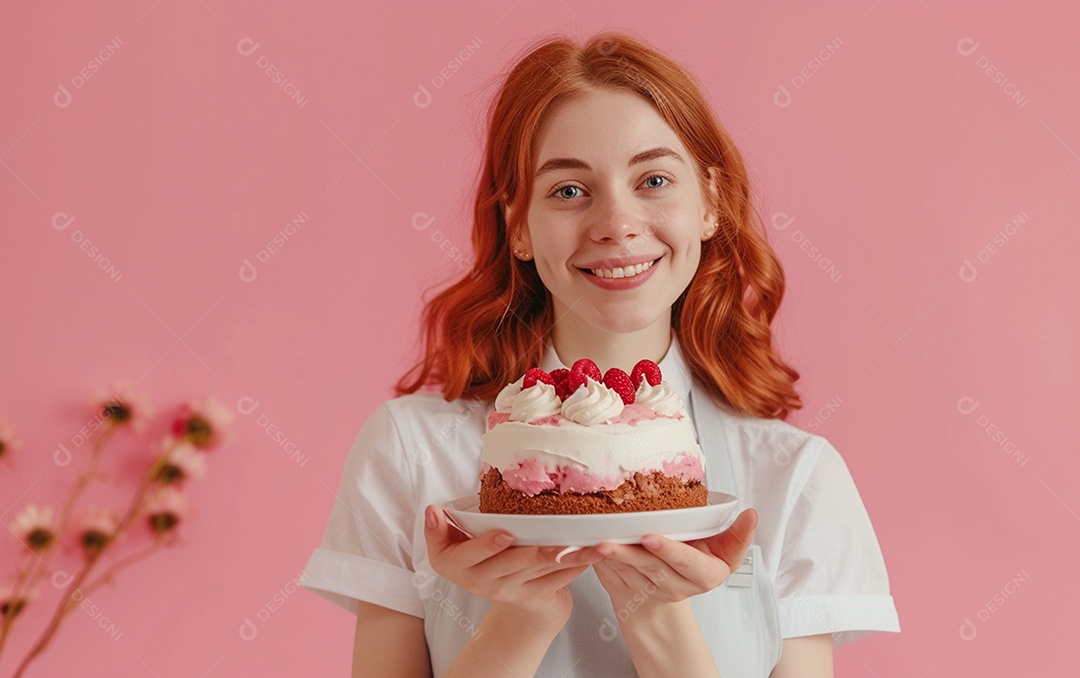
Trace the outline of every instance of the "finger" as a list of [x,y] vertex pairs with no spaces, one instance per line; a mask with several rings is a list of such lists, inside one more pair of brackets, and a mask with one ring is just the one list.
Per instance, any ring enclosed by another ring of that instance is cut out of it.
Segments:
[[639,591],[644,589],[651,581],[634,568],[621,562],[605,558],[603,562],[592,565],[599,579],[606,589],[611,590]]
[[625,581],[620,574],[612,565],[615,561],[611,561],[605,560],[593,565],[593,568],[596,573],[599,580],[605,588],[610,589],[613,585],[618,586],[626,586]]
[[592,565],[598,579],[605,588],[610,590],[614,586],[623,586],[625,584],[620,575],[610,566],[609,561],[605,560]]
[[567,549],[560,547],[553,547],[554,556],[552,556],[554,562],[563,566],[590,565],[601,561],[605,558],[593,547],[575,547],[579,550],[562,555],[561,559],[554,560]]
[[731,570],[735,570],[742,562],[753,541],[754,531],[758,522],[758,515],[755,509],[750,508],[742,511],[729,528],[723,532],[703,540],[712,555],[720,558],[726,562]]
[[575,567],[564,569],[542,575],[523,582],[520,586],[526,590],[531,594],[539,594],[543,592],[556,591],[568,585],[588,568],[588,564]]
[[609,561],[621,563],[640,569],[659,567],[664,567],[668,565],[664,560],[641,545],[635,544],[617,544],[605,542],[597,545],[596,549]]
[[[534,576],[559,570],[585,566],[601,561],[604,557],[591,548],[586,548],[565,556],[560,563],[554,559],[563,548],[559,547],[516,547],[489,559],[486,563],[477,564],[476,568],[483,576],[493,578],[502,578],[519,574]],[[525,581],[524,575],[520,580]]]
[[425,507],[425,516],[424,535],[430,557],[434,558],[454,542],[450,532],[448,523],[444,520],[439,520],[437,514],[442,512],[436,510],[434,506],[429,505]]
[[728,572],[720,572],[726,565],[726,561],[722,564],[717,563],[717,558],[704,547],[677,541],[661,535],[644,535],[643,546],[652,554],[663,561],[679,576],[691,582],[696,586],[708,590],[715,588],[717,576],[727,576],[732,568],[727,567]]
[[562,562],[562,558],[569,554],[582,550],[582,547],[578,546],[571,546],[563,549],[559,551],[559,552],[555,557],[555,562]]
[[[438,510],[430,505],[425,508],[425,525],[424,532],[432,562],[445,557],[453,557],[456,566],[464,569],[472,566],[506,549],[513,541],[513,536],[504,531],[493,530],[473,538],[468,538],[449,524],[442,510]],[[451,548],[453,553],[447,553]]]
[[655,534],[646,534],[640,546],[621,544],[613,544],[609,546],[598,546],[600,553],[610,553],[606,560],[634,568],[655,584],[671,588],[683,588],[685,583],[708,588],[711,573],[715,576],[716,559],[710,554],[706,555],[689,545]]

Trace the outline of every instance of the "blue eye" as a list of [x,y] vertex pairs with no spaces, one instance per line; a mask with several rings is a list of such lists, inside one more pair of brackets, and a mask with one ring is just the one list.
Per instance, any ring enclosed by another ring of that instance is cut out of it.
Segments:
[[556,189],[557,198],[569,200],[576,196],[567,196],[562,192],[569,190],[580,190],[579,187],[571,185],[567,185]]
[[[649,190],[654,191],[664,190],[671,184],[671,180],[664,175],[660,174],[650,174],[643,182]],[[576,196],[566,196],[563,192],[569,189],[581,191],[581,188],[572,184],[564,184],[554,188],[552,196],[558,200],[566,202],[572,201]],[[651,181],[656,179],[661,180],[660,184]]]

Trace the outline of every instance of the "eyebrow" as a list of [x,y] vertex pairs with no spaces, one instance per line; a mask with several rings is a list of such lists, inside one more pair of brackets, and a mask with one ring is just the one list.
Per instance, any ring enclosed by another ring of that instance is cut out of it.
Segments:
[[[566,169],[580,169],[588,171],[592,169],[586,162],[573,158],[550,158],[535,173],[534,178],[538,177],[545,172]],[[641,152],[633,156],[628,163],[627,167],[664,157],[672,157],[685,164],[684,160],[680,154],[667,147],[656,147]]]

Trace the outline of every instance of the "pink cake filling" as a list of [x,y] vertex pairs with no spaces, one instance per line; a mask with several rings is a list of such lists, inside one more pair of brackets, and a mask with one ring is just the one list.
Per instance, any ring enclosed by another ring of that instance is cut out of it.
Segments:
[[674,460],[663,461],[662,470],[665,475],[672,477],[681,477],[686,483],[693,480],[700,481],[704,481],[704,474],[702,464],[700,459],[683,455]]
[[[587,471],[574,466],[557,465],[550,471],[538,459],[527,459],[514,466],[500,471],[508,487],[521,491],[529,496],[534,496],[544,490],[553,490],[563,494],[570,492],[584,493],[615,489],[632,476],[632,472],[623,477],[611,478]],[[703,468],[699,459],[682,455],[678,459],[665,461],[660,469],[652,468],[637,469],[643,473],[651,473],[658,470],[671,477],[679,477],[685,482],[704,480]],[[481,476],[487,472],[489,464],[482,464]]]

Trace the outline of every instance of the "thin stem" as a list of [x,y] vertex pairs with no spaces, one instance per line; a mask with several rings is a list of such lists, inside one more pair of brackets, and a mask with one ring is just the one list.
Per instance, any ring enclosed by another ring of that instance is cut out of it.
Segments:
[[[99,576],[84,587],[83,592],[84,596],[88,596],[105,583],[111,583],[113,578],[117,575],[119,571],[133,564],[150,556],[162,547],[165,543],[161,538],[156,538],[149,547],[131,554],[114,562]],[[74,601],[69,602],[68,611],[74,607]]]
[[[52,616],[42,633],[17,668],[12,678],[20,678],[30,663],[45,650],[55,635],[72,602],[72,593],[68,593],[59,602]],[[156,481],[161,467],[169,453],[175,447],[175,443],[160,454],[142,480],[125,515],[119,522],[113,534],[117,536],[123,532],[136,517],[143,499],[150,486]],[[88,557],[82,568],[69,585],[67,591],[79,591],[82,584],[101,555],[115,542],[111,538],[100,551]]]
[[[40,555],[32,551],[38,560],[21,573],[12,592],[12,599],[18,599],[24,592],[28,592],[40,579],[44,572],[54,549],[56,539],[66,531],[68,521],[76,503],[96,474],[99,461],[105,444],[117,427],[110,419],[108,424],[100,436],[95,440],[87,469],[79,475],[57,521],[53,544]],[[5,615],[0,633],[0,655],[2,652],[14,620],[13,616]]]
[[87,470],[82,473],[77,480],[74,488],[58,520],[58,534],[65,530],[75,504],[79,498],[96,474],[102,451],[105,443],[116,430],[116,424],[110,423],[95,443]]
[[[13,624],[14,616],[14,605],[9,605],[9,610],[0,621],[0,653],[1,653],[7,637]],[[34,567],[34,563],[29,563],[20,573],[13,589],[10,602],[13,603],[19,598],[18,592],[22,589],[23,583],[28,580]],[[31,552],[40,561],[41,557],[35,553]]]

